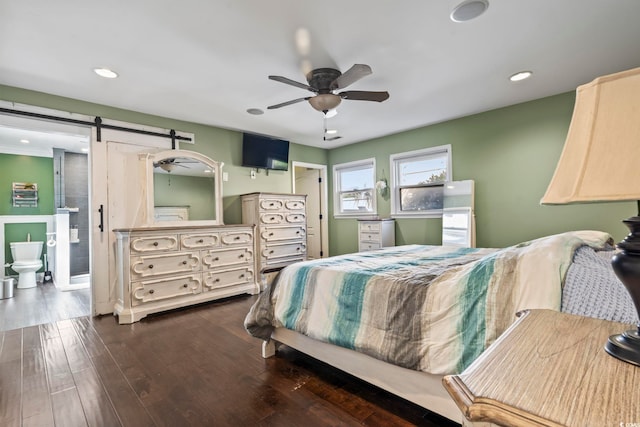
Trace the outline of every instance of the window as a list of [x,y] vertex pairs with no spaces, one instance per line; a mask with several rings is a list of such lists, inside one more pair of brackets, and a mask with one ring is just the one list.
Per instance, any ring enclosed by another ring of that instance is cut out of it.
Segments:
[[374,188],[375,180],[375,159],[372,158],[364,160],[334,165],[333,169],[334,173],[334,214],[336,217],[345,216],[351,216],[376,215],[376,201]]
[[452,175],[451,168],[451,145],[447,145],[426,149],[390,155],[391,169],[391,201],[392,215],[410,217],[424,217],[441,216],[442,212],[444,196],[444,183],[451,180]]

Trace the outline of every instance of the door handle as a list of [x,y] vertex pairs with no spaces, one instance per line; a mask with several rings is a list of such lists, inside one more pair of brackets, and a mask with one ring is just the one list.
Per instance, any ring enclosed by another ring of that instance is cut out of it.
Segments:
[[102,204],[101,204],[99,209],[98,210],[100,214],[100,219],[99,228],[101,232],[104,232],[104,226],[103,217],[104,209]]

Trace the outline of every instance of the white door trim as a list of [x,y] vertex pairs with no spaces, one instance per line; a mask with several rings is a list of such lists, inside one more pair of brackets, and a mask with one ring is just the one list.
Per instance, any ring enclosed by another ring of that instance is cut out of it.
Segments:
[[296,180],[295,171],[296,167],[301,167],[315,169],[320,170],[321,184],[320,205],[322,218],[320,222],[321,246],[322,244],[322,257],[325,257],[329,256],[328,223],[328,192],[327,169],[326,165],[303,162],[296,161],[292,161],[292,192],[296,194]]

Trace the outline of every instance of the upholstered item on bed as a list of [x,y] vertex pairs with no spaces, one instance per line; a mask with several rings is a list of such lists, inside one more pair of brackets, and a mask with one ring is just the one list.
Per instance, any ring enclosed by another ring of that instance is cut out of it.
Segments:
[[514,321],[517,311],[536,308],[560,309],[562,284],[576,248],[585,245],[601,248],[611,240],[607,233],[583,231],[550,236],[503,249],[486,249],[412,245],[296,263],[285,268],[267,291],[262,294],[247,316],[245,326],[252,335],[268,340],[273,327],[285,327],[318,340],[346,347],[396,365],[433,374],[448,374],[461,372]]
[[616,276],[611,266],[611,257],[615,254],[614,250],[597,251],[592,248],[584,246],[578,249],[575,254],[573,262],[568,270],[562,296],[562,311],[573,314],[627,323],[638,323],[638,315],[632,300],[625,287]]

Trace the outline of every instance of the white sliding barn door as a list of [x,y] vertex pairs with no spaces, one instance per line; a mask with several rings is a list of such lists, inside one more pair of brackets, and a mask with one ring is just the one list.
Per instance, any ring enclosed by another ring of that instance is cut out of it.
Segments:
[[93,315],[113,313],[116,296],[117,273],[115,251],[115,235],[113,229],[140,226],[140,215],[146,202],[143,198],[145,184],[140,173],[140,161],[137,157],[140,153],[171,149],[171,142],[169,138],[156,137],[125,132],[102,129],[101,141],[97,141],[96,131],[94,128],[90,155],[91,169],[91,189],[92,281],[93,286],[92,311]]

